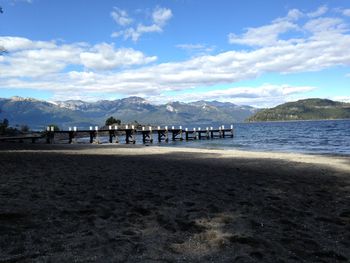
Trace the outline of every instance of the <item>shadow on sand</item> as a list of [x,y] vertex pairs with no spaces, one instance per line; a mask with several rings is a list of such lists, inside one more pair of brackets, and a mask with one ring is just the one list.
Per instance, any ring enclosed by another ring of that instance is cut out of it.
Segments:
[[341,172],[318,166],[311,166],[279,160],[238,158],[230,159],[217,159],[205,154],[194,156],[188,153],[177,153],[158,155],[119,156],[48,153],[0,152],[1,173],[0,178],[0,262],[199,262],[347,262],[350,258],[350,191],[349,176],[336,176]]

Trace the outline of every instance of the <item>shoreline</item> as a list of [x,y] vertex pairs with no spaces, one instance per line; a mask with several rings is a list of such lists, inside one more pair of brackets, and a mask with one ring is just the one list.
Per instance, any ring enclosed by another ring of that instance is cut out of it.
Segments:
[[[271,150],[266,148],[261,150],[250,147],[236,147],[221,145],[223,146],[197,146],[202,144],[186,146],[187,144],[180,145],[180,142],[158,143],[144,143],[140,142],[135,144],[113,143],[106,142],[98,144],[93,144],[82,142],[81,142],[71,144],[67,143],[62,143],[50,144],[53,146],[44,146],[48,144],[43,143],[31,144],[34,145],[42,145],[42,147],[54,147],[58,148],[63,147],[80,147],[84,148],[91,147],[104,147],[129,148],[152,147],[156,147],[174,149],[176,148],[181,149],[195,149],[199,151],[204,150],[223,151],[227,151],[248,152],[265,153],[269,152],[277,154],[289,154],[312,155],[318,156],[339,157],[350,157],[350,153],[325,152],[299,151],[294,151],[280,150],[280,151],[273,149]],[[31,148],[28,142],[24,143],[12,142],[0,142],[0,151],[6,147],[13,148],[21,148],[21,145],[26,145],[25,148]],[[40,146],[36,147],[40,149]]]
[[[327,163],[330,157],[331,159],[344,161],[349,160],[349,170],[350,168],[350,155],[345,154],[313,153],[293,152],[277,151],[242,149],[218,148],[211,148],[171,146],[163,145],[149,144],[82,144],[40,144],[8,143],[0,143],[0,152],[30,152],[34,151],[43,152],[62,152],[69,151],[73,153],[105,155],[113,154],[120,155],[126,154],[130,155],[163,154],[183,152],[198,154],[204,153],[220,155],[227,158],[231,157],[234,158],[242,157],[249,158],[264,158],[281,160],[286,159],[292,161],[299,161],[307,163],[307,161],[312,161],[317,164]],[[99,150],[106,150],[104,151],[97,151]]]
[[244,153],[245,152],[267,153],[282,154],[292,154],[317,156],[339,157],[350,157],[350,152],[349,154],[343,153],[330,153],[326,152],[298,151],[291,152],[293,151],[282,150],[278,151],[274,150],[264,149],[260,150],[252,148],[238,148],[232,149],[233,147],[232,146],[212,147],[206,147],[184,146],[184,147],[173,145],[174,146],[168,145],[170,146],[164,145],[145,145],[150,147],[154,146],[156,147],[173,148],[194,149],[195,149],[199,151],[205,149],[203,150],[226,151],[235,151]]

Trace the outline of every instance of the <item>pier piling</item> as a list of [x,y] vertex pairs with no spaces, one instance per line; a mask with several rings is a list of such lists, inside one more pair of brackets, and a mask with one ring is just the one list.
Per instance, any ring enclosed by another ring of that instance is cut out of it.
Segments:
[[143,143],[153,143],[153,134],[152,127],[149,127],[148,131],[146,131],[145,127],[142,127],[142,137]]

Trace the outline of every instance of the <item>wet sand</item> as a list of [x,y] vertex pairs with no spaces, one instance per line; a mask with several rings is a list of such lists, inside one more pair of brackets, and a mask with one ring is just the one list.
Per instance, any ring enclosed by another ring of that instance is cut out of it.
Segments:
[[0,148],[0,262],[350,262],[350,157],[233,151],[206,150],[178,148],[102,145],[51,145],[7,144],[1,143]]

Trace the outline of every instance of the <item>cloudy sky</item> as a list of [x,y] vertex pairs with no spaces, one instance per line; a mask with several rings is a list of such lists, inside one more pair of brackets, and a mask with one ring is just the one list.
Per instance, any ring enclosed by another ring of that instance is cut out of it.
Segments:
[[350,2],[346,0],[318,1],[292,0],[236,0],[201,1],[195,0],[103,0],[0,0],[3,13],[0,13],[0,48],[6,50],[0,57],[0,97],[22,96],[48,100],[58,100],[79,99],[93,101],[103,99],[116,99],[131,96],[140,96],[156,103],[172,101],[218,100],[261,107],[270,107],[287,101],[313,97],[350,101]]

